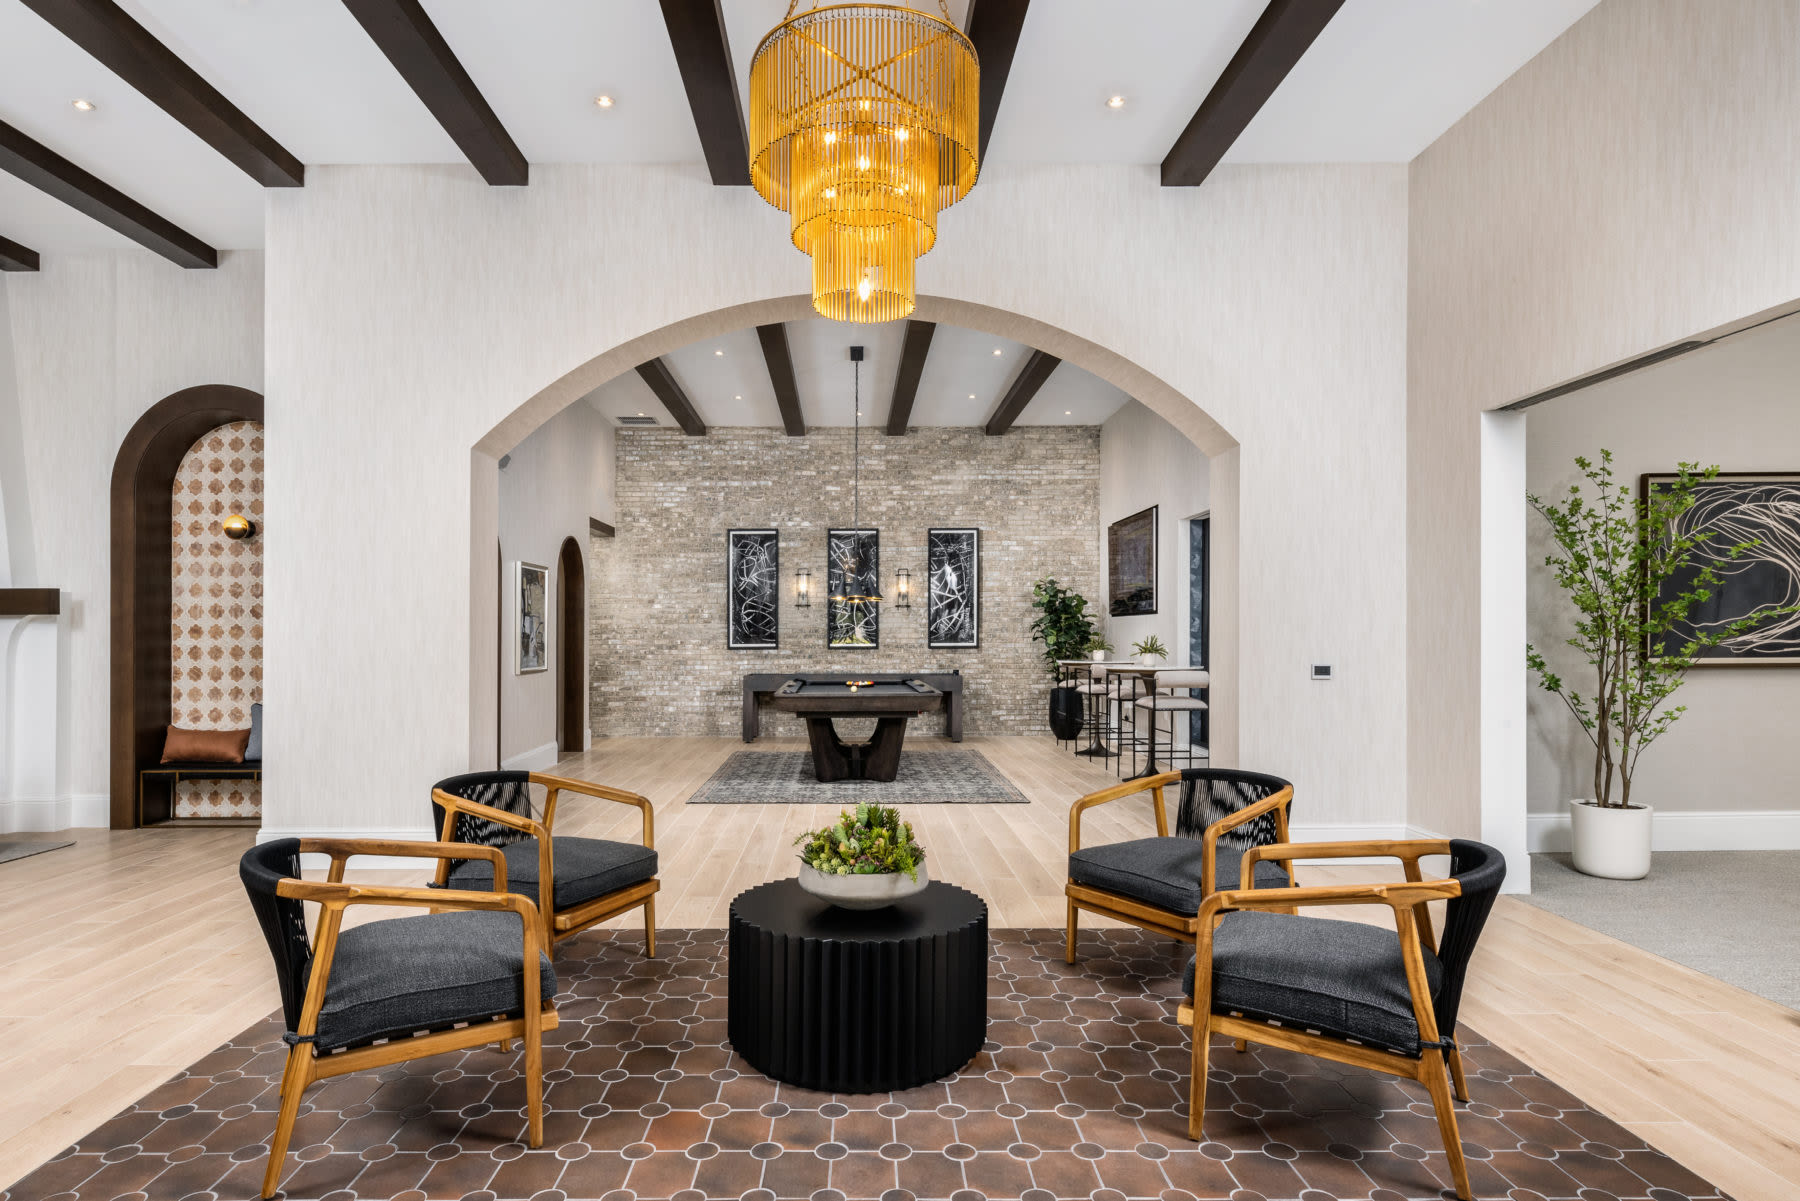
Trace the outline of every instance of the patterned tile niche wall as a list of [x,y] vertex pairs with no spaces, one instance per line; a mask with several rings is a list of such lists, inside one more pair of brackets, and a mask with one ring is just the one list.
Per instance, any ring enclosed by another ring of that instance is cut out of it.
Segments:
[[[1050,574],[1099,602],[1099,432],[1097,427],[1017,427],[1000,437],[961,427],[914,429],[902,438],[862,431],[861,521],[880,532],[881,610],[878,650],[826,648],[826,530],[852,526],[851,430],[831,427],[791,438],[778,429],[720,428],[694,438],[672,430],[619,429],[616,442],[617,535],[590,541],[590,711],[594,735],[736,735],[740,732],[742,678],[746,673],[792,671],[962,671],[968,733],[1035,733],[1047,730],[1047,674],[1029,633],[1031,584]],[[976,527],[980,534],[980,647],[968,649],[927,648],[925,534],[932,527]],[[726,644],[727,530],[775,527],[780,533],[780,649],[730,651]],[[768,735],[805,735],[801,720],[764,707],[762,729]],[[910,610],[893,605],[894,571],[910,569],[914,596]],[[794,572],[803,566],[812,572],[813,605],[796,606]],[[932,713],[920,723],[925,733],[941,733],[942,717]]]
[[[172,723],[189,729],[246,729],[251,723],[250,705],[261,700],[263,615],[262,608],[263,426],[253,422],[235,422],[214,429],[193,444],[176,473],[173,495]],[[175,812],[177,818],[259,817],[260,785],[253,781],[184,781],[177,789]],[[229,540],[219,528],[222,518],[240,512],[259,525],[258,535],[242,541]]]

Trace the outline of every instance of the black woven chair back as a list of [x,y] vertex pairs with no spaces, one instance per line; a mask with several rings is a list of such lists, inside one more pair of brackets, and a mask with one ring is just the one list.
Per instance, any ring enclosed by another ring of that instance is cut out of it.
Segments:
[[312,955],[302,902],[276,895],[281,880],[300,877],[299,840],[290,838],[270,841],[250,848],[240,860],[240,877],[274,960],[287,1031],[296,1032],[310,975]]
[[1434,1005],[1441,1038],[1454,1033],[1468,963],[1506,875],[1504,854],[1488,844],[1466,840],[1451,840],[1450,876],[1461,882],[1461,895],[1447,902],[1444,925],[1439,941],[1438,955],[1443,971],[1441,987]]
[[[1195,768],[1182,771],[1175,827],[1176,836],[1200,839],[1210,824],[1238,812],[1290,786],[1288,781],[1268,774],[1220,768]],[[1226,833],[1223,840],[1233,845],[1247,847],[1272,844],[1279,840],[1275,816],[1270,812]]]
[[[434,787],[458,797],[523,817],[532,817],[529,773],[524,771],[491,771],[462,774],[439,782]],[[528,834],[490,820],[460,813],[451,840],[494,847],[502,847],[530,838]],[[435,832],[442,837],[445,811],[434,799],[432,803]]]

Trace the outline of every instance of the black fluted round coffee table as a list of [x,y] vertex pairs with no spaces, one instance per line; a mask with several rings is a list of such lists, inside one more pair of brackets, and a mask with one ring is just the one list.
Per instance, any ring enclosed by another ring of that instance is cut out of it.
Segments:
[[916,895],[879,910],[849,911],[812,896],[791,879],[763,884],[736,896],[730,907],[728,941],[728,1025],[733,1050],[772,1079],[820,1091],[858,1093],[902,1090],[947,1076],[970,1062],[985,1040],[989,952],[986,905],[977,894],[936,881]]

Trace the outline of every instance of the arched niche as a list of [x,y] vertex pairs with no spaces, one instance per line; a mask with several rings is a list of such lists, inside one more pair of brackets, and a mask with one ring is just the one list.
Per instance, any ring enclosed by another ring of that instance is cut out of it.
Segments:
[[557,568],[557,594],[558,602],[556,667],[557,727],[558,748],[561,753],[580,753],[586,749],[586,697],[587,687],[585,554],[581,544],[574,536],[564,538],[559,552]]

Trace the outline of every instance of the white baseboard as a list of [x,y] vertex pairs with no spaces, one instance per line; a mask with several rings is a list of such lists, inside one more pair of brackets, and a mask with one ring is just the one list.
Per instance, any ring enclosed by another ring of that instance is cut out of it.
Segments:
[[[435,833],[426,826],[391,829],[357,828],[353,829],[286,829],[264,826],[258,833],[256,842],[261,843],[287,838],[367,839],[397,841],[435,841]],[[436,866],[432,859],[398,856],[357,856],[348,862],[348,870],[402,870],[425,873]],[[324,871],[329,865],[329,857],[317,854],[306,854],[301,857],[303,870]]]
[[76,794],[57,798],[22,798],[0,799],[0,834],[15,833],[45,833],[77,828],[106,828],[110,826],[110,797],[106,794]]
[[539,746],[504,759],[500,762],[502,770],[515,771],[519,770],[532,771],[542,770],[556,766],[560,754],[557,741],[552,740]]
[[[1652,844],[1654,851],[1747,850],[1800,850],[1800,810],[1774,810],[1770,811],[1657,811],[1653,817]],[[1534,852],[1567,852],[1570,848],[1570,819],[1566,812],[1529,814],[1527,821],[1529,851]]]

